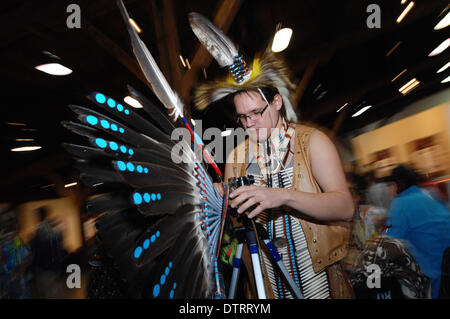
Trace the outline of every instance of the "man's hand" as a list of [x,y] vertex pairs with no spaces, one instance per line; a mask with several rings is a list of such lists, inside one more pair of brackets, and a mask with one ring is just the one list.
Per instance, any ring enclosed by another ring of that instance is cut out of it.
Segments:
[[241,186],[230,194],[230,198],[232,199],[231,207],[235,208],[238,207],[238,213],[240,214],[246,211],[254,205],[257,207],[248,214],[248,218],[252,218],[256,216],[264,210],[279,207],[285,204],[286,197],[289,190],[277,188],[270,188],[258,186]]

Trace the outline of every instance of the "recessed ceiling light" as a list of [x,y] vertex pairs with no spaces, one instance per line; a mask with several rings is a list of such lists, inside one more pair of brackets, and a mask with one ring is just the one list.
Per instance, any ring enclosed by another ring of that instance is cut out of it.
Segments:
[[37,150],[43,148],[40,146],[26,146],[24,147],[20,147],[11,149],[12,152],[16,152],[31,151]]
[[448,76],[448,77],[441,81],[441,83],[446,83],[450,81],[450,76]]
[[345,103],[344,105],[339,108],[336,112],[340,112],[342,109],[348,105],[348,103]]
[[222,131],[221,134],[222,137],[225,137],[231,135],[232,131],[233,130],[225,130],[227,131]]
[[445,40],[428,55],[430,56],[435,56],[445,51],[450,45],[450,38],[448,38]]
[[450,62],[448,62],[448,63],[438,70],[437,73],[440,73],[444,71],[450,66]]
[[434,28],[434,30],[439,30],[445,28],[450,25],[450,12],[448,12],[445,16]]
[[129,18],[129,20],[130,24],[131,24],[138,34],[142,33],[142,31],[135,21],[131,18]]
[[143,108],[143,107],[139,101],[135,99],[130,96],[126,96],[124,99],[124,103],[125,102],[131,106],[135,108]]
[[51,75],[60,76],[64,76],[72,73],[72,70],[58,63],[47,63],[49,64],[44,64],[36,66],[34,68],[38,70]]
[[14,140],[18,141],[34,141],[34,139],[32,138],[18,138]]
[[291,28],[284,28],[276,32],[273,42],[272,47],[272,51],[275,52],[280,52],[286,49],[288,46],[293,32]]
[[412,0],[408,5],[403,11],[397,19],[396,22],[399,23],[400,23],[409,12],[415,4]]
[[71,187],[77,185],[77,182],[72,182],[74,183],[70,183],[63,186],[66,188]]
[[361,109],[354,114],[353,113],[352,117],[356,117],[360,115],[366,111],[370,108],[372,107],[372,105],[368,105],[370,106],[367,106]]

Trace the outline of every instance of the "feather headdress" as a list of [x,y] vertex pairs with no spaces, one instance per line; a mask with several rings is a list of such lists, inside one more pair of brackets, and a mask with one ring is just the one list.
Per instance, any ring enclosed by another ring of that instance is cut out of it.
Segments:
[[268,49],[262,53],[256,54],[251,64],[247,66],[247,63],[239,53],[238,49],[228,37],[219,29],[203,16],[197,13],[190,13],[189,19],[191,27],[200,41],[213,56],[221,67],[227,67],[230,72],[225,78],[200,85],[197,89],[194,96],[194,105],[200,110],[204,110],[212,103],[234,93],[245,90],[251,90],[266,87],[273,87],[277,89],[282,97],[285,107],[288,121],[297,121],[297,117],[292,105],[291,98],[295,91],[295,87],[290,78],[290,73],[284,62]]

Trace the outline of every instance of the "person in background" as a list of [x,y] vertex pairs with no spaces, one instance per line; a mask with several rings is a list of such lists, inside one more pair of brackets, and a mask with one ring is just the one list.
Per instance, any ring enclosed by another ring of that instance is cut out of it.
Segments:
[[64,294],[63,285],[64,281],[62,276],[64,259],[67,254],[62,244],[62,233],[58,229],[58,225],[56,221],[48,219],[48,208],[44,206],[38,209],[37,212],[40,223],[30,244],[33,256],[32,268],[33,270],[34,294],[33,298],[52,299],[59,299],[64,298]]
[[432,298],[438,298],[441,276],[441,270],[443,257],[443,253],[447,247],[450,247],[450,213],[445,206],[431,197],[418,186],[419,178],[417,174],[409,168],[403,165],[399,165],[393,170],[391,175],[388,179],[394,197],[389,210],[386,225],[386,235],[395,238],[404,240],[423,272],[430,278],[432,290]]

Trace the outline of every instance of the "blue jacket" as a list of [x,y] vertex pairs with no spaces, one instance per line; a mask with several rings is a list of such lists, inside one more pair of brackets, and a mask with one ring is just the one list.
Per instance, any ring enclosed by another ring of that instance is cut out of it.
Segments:
[[445,248],[450,247],[450,213],[445,206],[428,195],[417,186],[412,186],[395,197],[391,204],[386,224],[388,228],[386,235],[407,241],[407,246],[418,263],[423,273],[430,278],[432,291],[432,298],[437,298],[440,286],[442,259]]

